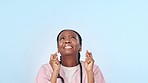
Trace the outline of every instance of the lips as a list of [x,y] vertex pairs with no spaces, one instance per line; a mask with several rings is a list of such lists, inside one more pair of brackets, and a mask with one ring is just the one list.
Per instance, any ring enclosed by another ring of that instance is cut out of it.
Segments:
[[66,49],[71,49],[73,47],[71,45],[67,45],[67,44],[63,47]]

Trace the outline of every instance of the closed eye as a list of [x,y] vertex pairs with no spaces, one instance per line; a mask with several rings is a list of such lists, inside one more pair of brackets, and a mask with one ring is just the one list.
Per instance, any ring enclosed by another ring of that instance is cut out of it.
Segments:
[[65,37],[61,37],[60,40],[66,39],[65,38]]
[[72,38],[76,39],[77,38],[73,36],[70,38]]

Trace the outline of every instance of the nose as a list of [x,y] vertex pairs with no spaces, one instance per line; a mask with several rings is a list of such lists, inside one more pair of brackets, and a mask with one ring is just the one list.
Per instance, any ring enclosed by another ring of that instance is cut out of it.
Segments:
[[66,39],[65,42],[65,44],[67,44],[71,43],[69,39]]

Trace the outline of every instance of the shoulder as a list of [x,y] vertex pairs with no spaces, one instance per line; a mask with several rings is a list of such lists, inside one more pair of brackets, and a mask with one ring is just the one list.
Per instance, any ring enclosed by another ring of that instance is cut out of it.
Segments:
[[50,68],[52,66],[48,63],[43,64],[41,67],[48,68]]
[[40,68],[40,71],[51,71],[52,73],[52,68],[50,64],[49,63],[45,63],[47,64],[43,64]]
[[51,77],[52,69],[49,63],[45,64],[43,64],[40,68],[36,78],[36,82],[34,83],[45,83],[49,82],[49,78]]

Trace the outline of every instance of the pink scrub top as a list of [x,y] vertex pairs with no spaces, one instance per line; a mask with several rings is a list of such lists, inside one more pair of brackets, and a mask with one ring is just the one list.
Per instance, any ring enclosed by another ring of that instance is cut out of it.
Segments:
[[[51,77],[53,71],[51,66],[48,62],[47,64],[43,64],[40,69],[36,78],[35,83],[52,83],[49,81]],[[106,83],[102,74],[98,66],[96,65],[94,65],[93,69],[94,75],[95,83]],[[78,69],[74,74],[74,76],[72,80],[72,83],[80,83],[80,66]],[[87,83],[87,75],[84,67],[84,63],[85,62],[81,61],[82,69],[82,74],[83,78],[82,79],[82,83]],[[60,75],[64,80],[65,83],[68,83],[68,81],[65,76],[63,69],[60,69]],[[59,78],[57,78],[57,83],[62,83],[61,79]]]

